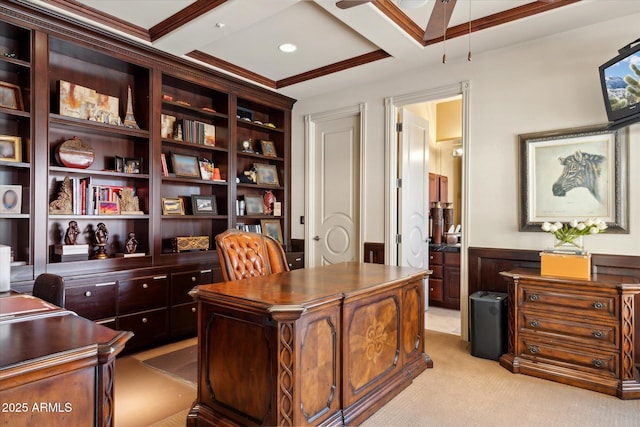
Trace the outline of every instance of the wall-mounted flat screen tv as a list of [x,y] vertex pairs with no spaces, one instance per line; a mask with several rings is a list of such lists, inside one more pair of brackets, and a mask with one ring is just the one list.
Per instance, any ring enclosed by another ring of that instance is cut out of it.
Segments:
[[626,125],[636,121],[640,121],[640,44],[633,47],[627,47],[620,49],[619,54],[599,67],[600,79],[608,120],[614,125]]

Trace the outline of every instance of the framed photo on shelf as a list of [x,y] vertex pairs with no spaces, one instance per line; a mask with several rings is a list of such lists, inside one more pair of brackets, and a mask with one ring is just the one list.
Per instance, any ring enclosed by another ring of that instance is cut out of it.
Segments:
[[0,185],[0,213],[21,214],[21,208],[22,186],[18,185]]
[[0,81],[0,107],[16,110],[23,111],[24,107],[21,93],[21,89],[19,86],[9,83]]
[[4,161],[17,162],[22,162],[21,145],[21,138],[13,136],[0,135],[0,160]]
[[279,186],[277,170],[276,166],[268,164],[254,163],[254,166],[256,170],[256,184]]
[[181,198],[176,197],[174,198],[162,198],[162,215],[185,215],[184,204]]
[[161,114],[161,128],[162,138],[172,139],[174,134],[174,125],[176,121],[176,117],[171,115]]
[[192,195],[191,197],[192,211],[193,215],[218,215],[216,200],[215,196],[211,195]]
[[280,222],[280,220],[272,219],[268,219],[266,220],[261,220],[261,225],[262,233],[271,237],[275,239],[283,245],[283,240]]
[[171,156],[173,171],[177,177],[197,178],[201,178],[200,169],[198,158],[194,156],[172,153]]
[[119,202],[101,201],[99,203],[98,210],[98,214],[101,215],[115,215],[120,214]]
[[211,180],[213,177],[213,163],[203,160],[199,160],[199,163],[200,175],[203,180]]
[[264,156],[273,157],[277,157],[277,153],[275,147],[275,145],[273,141],[261,140],[260,143],[261,143],[261,147],[262,153]]
[[264,207],[263,198],[260,196],[248,195],[243,196],[245,200],[246,214],[249,215],[262,215],[264,212]]
[[520,231],[542,231],[540,227],[543,222],[568,222],[574,219],[601,218],[607,222],[609,232],[628,233],[628,208],[629,204],[627,184],[628,180],[628,129],[611,130],[605,125],[591,126],[519,135],[520,177]]
[[125,173],[134,174],[140,174],[142,170],[142,158],[125,158],[124,163],[124,171]]

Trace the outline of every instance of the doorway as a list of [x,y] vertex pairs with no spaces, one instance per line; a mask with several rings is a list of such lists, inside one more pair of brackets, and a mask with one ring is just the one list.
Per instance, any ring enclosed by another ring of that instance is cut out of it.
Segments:
[[[467,153],[468,137],[468,112],[470,83],[466,81],[457,84],[432,90],[389,98],[385,99],[385,120],[386,128],[385,143],[386,147],[385,154],[388,167],[385,173],[387,207],[385,213],[386,232],[385,237],[385,264],[398,265],[402,262],[399,256],[399,232],[402,228],[403,216],[399,208],[402,204],[397,179],[403,157],[396,127],[396,123],[399,112],[403,109],[411,110],[411,106],[424,103],[433,103],[458,97],[462,99],[462,132],[461,139],[455,142],[456,153]],[[460,334],[463,339],[468,339],[468,277],[467,264],[468,232],[468,214],[469,210],[467,193],[468,185],[466,181],[468,166],[468,156],[462,155],[460,163],[459,183],[460,203],[458,210],[459,219],[455,222],[461,224],[461,236],[459,270],[460,326]],[[442,152],[449,152],[449,148],[442,145]],[[429,161],[433,163],[433,158],[438,159],[436,152]],[[424,214],[428,218],[428,211]],[[424,180],[429,180],[425,175]],[[424,294],[428,294],[427,288]],[[451,155],[455,154],[452,149]]]

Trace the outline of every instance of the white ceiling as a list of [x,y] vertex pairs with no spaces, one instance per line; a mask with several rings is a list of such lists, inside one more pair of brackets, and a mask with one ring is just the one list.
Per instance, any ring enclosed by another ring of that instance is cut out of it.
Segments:
[[[640,0],[585,0],[511,22],[474,32],[468,35],[425,46],[409,35],[370,2],[344,10],[337,7],[334,0],[217,0],[220,5],[153,41],[138,39],[156,48],[193,61],[187,54],[195,50],[249,72],[242,76],[298,100],[327,92],[327,86],[334,90],[398,75],[403,70],[442,65],[442,55],[446,48],[448,62],[466,58],[470,43],[474,58],[486,51],[615,18],[640,12]],[[102,27],[112,27],[111,19],[130,26],[147,31],[188,7],[203,2],[192,0],[83,0],[69,1],[85,9],[58,8],[60,0],[33,0],[32,2]],[[458,0],[449,24],[449,28],[513,8],[535,2],[512,0]],[[385,51],[390,57],[275,89],[285,79],[379,50]],[[436,0],[428,0],[420,8],[400,9],[421,28],[425,28]],[[286,42],[297,44],[299,50],[290,54],[281,53],[277,46]],[[128,37],[134,37],[125,31],[116,31]],[[552,3],[559,0],[544,0],[538,3]],[[390,0],[395,4],[406,0]]]

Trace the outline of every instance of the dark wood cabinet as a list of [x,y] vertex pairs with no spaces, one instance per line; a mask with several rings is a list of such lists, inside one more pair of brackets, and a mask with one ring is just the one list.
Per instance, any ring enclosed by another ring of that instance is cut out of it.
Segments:
[[200,285],[213,283],[215,281],[222,281],[220,269],[216,268],[215,270],[210,269],[198,270],[194,270],[171,274],[171,297],[170,328],[170,334],[172,338],[177,338],[189,336],[195,336],[197,333],[197,305],[189,293],[195,287]]
[[634,360],[634,296],[640,293],[640,286],[636,278],[601,274],[587,280],[541,276],[537,270],[518,269],[501,273],[508,280],[508,352],[500,357],[500,364],[512,372],[531,375],[616,396],[623,399],[640,399],[639,375]]
[[448,197],[448,178],[449,177],[432,173],[429,173],[428,177],[429,181],[429,198],[430,206],[435,202],[439,201],[443,203],[449,202]]
[[430,250],[429,255],[429,269],[433,271],[428,280],[429,286],[429,305],[442,307],[459,310],[460,308],[460,252],[438,251]]
[[[187,271],[216,270],[218,262],[214,242],[215,235],[240,223],[260,225],[264,220],[276,220],[281,227],[284,247],[290,247],[290,169],[291,111],[295,100],[185,60],[171,56],[84,23],[68,20],[29,3],[8,1],[0,4],[0,47],[8,54],[0,57],[0,81],[15,85],[23,101],[14,108],[0,106],[0,134],[16,141],[15,158],[0,158],[0,185],[16,186],[22,199],[17,211],[0,213],[0,244],[12,246],[15,263],[11,271],[12,288],[28,292],[35,277],[44,272],[65,276],[68,308],[87,318],[133,330],[136,335],[127,346],[138,346],[195,331],[194,319],[185,320],[193,305],[187,293],[194,285],[179,275]],[[236,202],[248,196],[261,196],[269,189],[281,204],[280,215],[258,214],[238,216]],[[72,220],[82,230],[77,243],[89,245],[85,260],[60,262],[53,249],[64,242],[64,234]],[[75,137],[91,148],[93,163],[73,168],[59,159],[60,145]],[[117,204],[96,204],[96,194],[116,194],[123,188],[133,189],[140,212],[120,209]],[[236,183],[236,178],[258,163],[273,168],[275,183]],[[172,244],[173,237],[208,236],[208,250],[177,252]],[[59,198],[61,185],[67,179],[74,185],[72,211],[49,208]],[[105,259],[95,259],[97,246],[94,233],[101,222],[109,231]],[[194,211],[190,199],[195,195],[215,199],[216,211]],[[135,233],[140,257],[119,257],[129,233]],[[173,170],[173,155],[197,161],[190,175]],[[189,124],[195,121],[215,130],[215,139],[194,136]],[[182,135],[166,132],[162,118],[171,115],[181,127]],[[163,200],[180,200],[184,208],[175,214],[163,210]],[[201,172],[200,160],[220,172],[220,180]],[[217,278],[210,274],[197,280],[206,284]],[[244,151],[243,141],[251,140],[252,152]],[[155,275],[166,275],[162,285],[154,279]],[[74,102],[65,106],[61,99]]]

